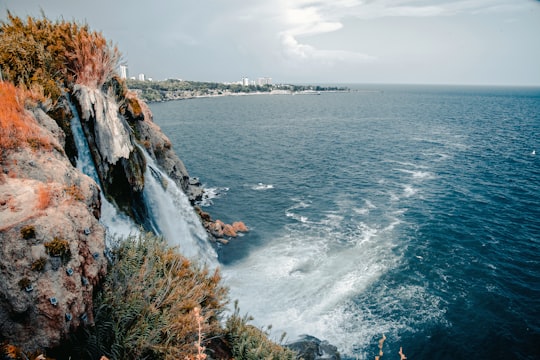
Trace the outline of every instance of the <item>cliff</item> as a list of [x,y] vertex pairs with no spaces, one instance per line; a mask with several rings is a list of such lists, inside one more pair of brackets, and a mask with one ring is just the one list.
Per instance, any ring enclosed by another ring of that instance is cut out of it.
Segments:
[[[3,338],[31,350],[57,345],[71,331],[83,323],[93,321],[93,292],[106,272],[105,245],[105,229],[99,222],[100,210],[99,188],[95,182],[72,166],[64,150],[65,135],[54,120],[38,107],[28,111],[21,107],[14,109],[14,114],[8,115],[6,108],[17,101],[17,91],[11,84],[1,83],[2,129],[3,145],[1,158],[0,189],[0,288],[0,330]],[[24,119],[19,127],[12,128],[11,132],[4,131],[14,116]],[[5,142],[6,138],[17,140],[17,147],[9,148]],[[22,138],[29,133],[34,133],[28,138]]]
[[[102,195],[139,224],[151,230],[143,197],[146,163],[141,149],[145,149],[171,178],[195,201],[202,193],[202,189],[192,182],[181,160],[176,156],[169,140],[153,122],[151,112],[145,104],[127,90],[125,86],[115,75],[115,49],[98,34],[89,31],[87,27],[65,22],[57,23],[29,18],[27,23],[10,15],[11,23],[2,25],[0,32],[0,67],[5,81],[0,82],[0,339],[30,351],[55,347],[84,324],[94,324],[93,295],[100,286],[107,271],[106,231],[101,218]],[[77,168],[78,151],[70,124],[78,114],[99,177],[97,182]]]

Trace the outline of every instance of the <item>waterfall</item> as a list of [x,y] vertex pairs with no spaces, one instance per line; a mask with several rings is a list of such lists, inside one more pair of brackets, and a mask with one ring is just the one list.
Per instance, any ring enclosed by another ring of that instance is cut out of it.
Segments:
[[110,248],[116,238],[125,238],[139,233],[138,227],[135,224],[128,216],[119,212],[113,204],[106,199],[103,193],[98,174],[94,162],[92,158],[87,140],[84,134],[79,116],[75,107],[69,102],[73,115],[70,125],[74,138],[78,153],[77,162],[77,168],[96,182],[100,188],[101,208],[101,215],[100,222],[106,227],[106,247]]
[[[149,219],[155,233],[164,237],[171,247],[175,247],[185,256],[192,260],[196,260],[212,268],[217,267],[217,255],[208,240],[208,236],[187,197],[171,178],[161,171],[155,162],[144,149],[139,146],[146,159],[147,165],[145,172],[145,185],[143,193],[144,202],[152,219]],[[125,237],[138,234],[139,230],[136,224],[127,216],[119,212],[115,206],[107,200],[101,191],[102,208],[100,221],[107,229],[106,247],[110,248],[115,237]],[[74,117],[71,121],[71,128],[78,152],[77,168],[90,177],[100,186],[99,177],[91,155],[88,143],[83,131],[80,118],[75,107],[70,103]]]
[[163,236],[171,246],[179,248],[180,253],[187,257],[198,261],[211,267],[217,267],[217,254],[209,242],[207,234],[187,197],[171,178],[161,171],[154,161],[145,150],[139,147],[144,154],[147,164],[145,175],[144,200],[155,226],[155,232]]

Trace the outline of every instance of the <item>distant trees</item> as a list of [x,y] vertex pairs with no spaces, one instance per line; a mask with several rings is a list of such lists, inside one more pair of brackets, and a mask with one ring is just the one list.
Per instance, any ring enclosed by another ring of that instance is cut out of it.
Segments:
[[320,92],[327,91],[349,91],[347,87],[311,85],[291,85],[287,84],[273,85],[251,85],[247,86],[240,84],[188,81],[169,79],[162,81],[151,81],[127,80],[127,87],[132,90],[136,90],[143,99],[150,102],[171,100],[189,98],[199,96],[211,96],[231,94],[254,93],[268,93],[275,89],[286,90],[291,92],[316,91]]

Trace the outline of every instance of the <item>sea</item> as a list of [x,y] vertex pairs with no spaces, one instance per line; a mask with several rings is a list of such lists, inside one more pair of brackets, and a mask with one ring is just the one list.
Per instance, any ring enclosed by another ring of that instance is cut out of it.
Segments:
[[242,220],[251,230],[217,249],[224,284],[229,287],[231,303],[238,299],[240,312],[254,317],[252,324],[267,331],[273,340],[288,342],[307,334],[336,345],[343,359],[374,359],[379,353],[379,340],[384,336],[383,359],[399,359],[400,347],[408,359],[540,359],[540,88],[382,85],[349,85],[349,92],[325,92],[306,95],[262,95],[203,98],[150,104],[156,123],[160,126],[193,177],[198,177],[208,193],[201,206],[214,218],[229,223]]

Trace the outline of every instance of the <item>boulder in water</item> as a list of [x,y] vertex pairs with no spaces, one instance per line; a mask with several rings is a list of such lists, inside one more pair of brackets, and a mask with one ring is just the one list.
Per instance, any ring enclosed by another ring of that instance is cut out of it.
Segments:
[[247,232],[249,231],[247,227],[243,222],[239,221],[232,223],[232,226],[235,232]]
[[301,358],[305,360],[340,360],[341,358],[339,353],[336,347],[323,340],[323,341],[315,337],[308,335],[303,335],[300,339],[294,342],[287,344],[286,347],[292,349],[298,353],[298,358]]

